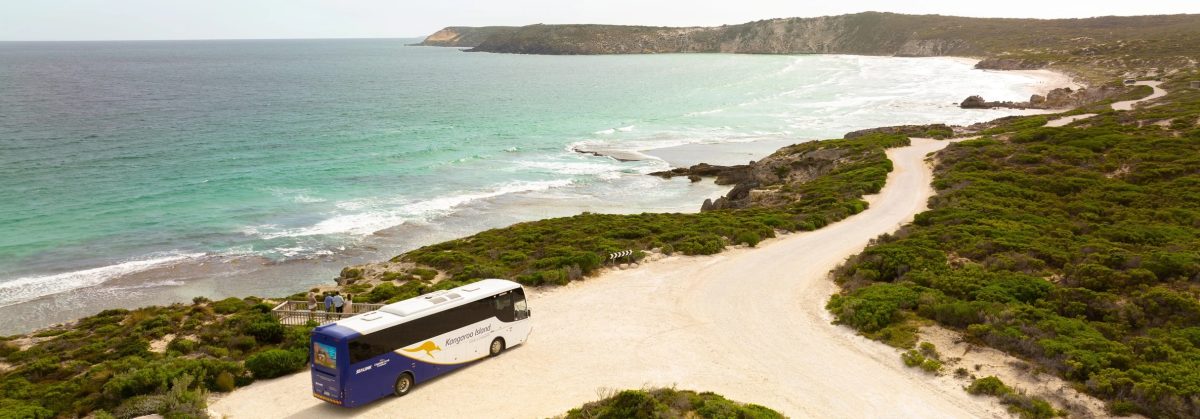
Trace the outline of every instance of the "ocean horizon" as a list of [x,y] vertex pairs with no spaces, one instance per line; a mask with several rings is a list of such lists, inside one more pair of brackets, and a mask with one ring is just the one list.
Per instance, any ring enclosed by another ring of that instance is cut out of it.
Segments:
[[[406,39],[329,39],[315,40],[113,41],[0,43],[0,197],[0,305],[8,314],[0,322],[0,334],[22,332],[103,310],[188,301],[194,296],[286,295],[328,282],[346,265],[384,259],[416,247],[522,221],[592,212],[697,212],[702,200],[724,194],[726,187],[646,176],[650,172],[701,161],[720,164],[744,163],[787,144],[841,136],[850,130],[889,125],[936,123],[967,124],[1023,113],[1015,110],[961,110],[956,102],[975,93],[993,100],[1023,100],[1045,88],[1029,74],[979,71],[962,59],[802,55],[673,54],[625,56],[545,56],[466,53],[454,48],[410,47]],[[575,152],[578,148],[622,150],[647,156],[630,162]]]

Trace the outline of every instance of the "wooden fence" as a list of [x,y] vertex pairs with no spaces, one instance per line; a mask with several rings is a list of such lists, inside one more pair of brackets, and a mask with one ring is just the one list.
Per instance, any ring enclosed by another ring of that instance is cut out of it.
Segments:
[[384,305],[382,304],[352,303],[349,310],[343,313],[329,312],[324,311],[324,302],[318,302],[316,310],[308,311],[308,303],[304,301],[284,301],[272,309],[272,314],[284,325],[296,326],[304,325],[310,320],[322,325],[359,314],[376,310]]

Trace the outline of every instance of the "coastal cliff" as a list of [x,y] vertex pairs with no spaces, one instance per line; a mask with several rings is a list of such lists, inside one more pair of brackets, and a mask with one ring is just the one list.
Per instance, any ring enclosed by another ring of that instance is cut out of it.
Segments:
[[[910,56],[979,55],[1002,54],[1010,57],[988,61],[988,68],[1038,68],[1050,62],[1049,58],[1015,57],[1022,49],[1051,50],[1097,55],[1116,49],[1186,55],[1196,52],[1200,45],[1187,41],[1196,40],[1200,27],[1200,15],[1105,17],[1082,19],[999,19],[867,12],[855,14],[808,18],[782,18],[715,27],[687,27],[683,28],[605,25],[533,25],[493,32],[472,51],[541,54],[603,54],[709,52],[774,54],[825,53]],[[1173,39],[1171,43],[1151,42],[1163,38]]]
[[459,47],[473,48],[478,46],[485,40],[493,35],[505,33],[517,29],[516,27],[500,26],[489,26],[485,27],[447,27],[432,34],[427,37],[421,42],[413,45],[420,46]]
[[493,35],[471,51],[536,54],[614,54],[704,52],[769,54],[821,53],[914,56],[968,55],[983,50],[961,38],[917,31],[924,17],[881,13],[860,14],[825,17],[776,19],[716,27],[686,27],[682,28],[604,25],[531,25]]
[[1115,77],[1136,77],[1140,74],[1122,74],[1119,70],[1157,68],[1194,68],[1200,55],[1200,15],[1192,14],[1074,19],[1001,19],[867,12],[855,14],[807,18],[782,18],[715,27],[660,27],[582,24],[549,25],[539,24],[520,27],[449,27],[435,33],[418,45],[469,47],[472,52],[562,55],[685,53],[812,54],[843,54],[917,57],[940,56],[968,56],[988,58],[977,65],[982,69],[1021,69],[1054,68],[1067,71],[1085,81],[1105,81]]

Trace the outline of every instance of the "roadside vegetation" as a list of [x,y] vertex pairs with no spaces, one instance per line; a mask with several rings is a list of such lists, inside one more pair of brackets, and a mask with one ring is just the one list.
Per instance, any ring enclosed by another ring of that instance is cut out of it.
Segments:
[[0,418],[36,418],[96,416],[124,418],[155,414],[170,418],[204,417],[206,392],[227,392],[261,378],[270,378],[305,368],[310,327],[284,327],[269,313],[271,306],[256,298],[209,301],[199,297],[192,305],[179,304],[130,310],[108,310],[80,320],[68,327],[45,329],[27,336],[3,338],[0,342],[0,361],[9,366],[0,371]]
[[706,392],[699,393],[692,391],[667,388],[645,390],[625,390],[599,401],[589,403],[568,412],[563,418],[570,419],[681,418],[729,419],[783,419],[783,415],[769,408],[752,404],[743,404],[728,400],[717,394]]
[[1065,413],[1057,410],[1047,401],[1039,397],[1027,395],[1023,392],[1007,385],[994,375],[973,380],[970,385],[964,388],[969,394],[992,396],[1000,399],[1001,403],[1007,406],[1009,412],[1014,414],[1023,419],[1047,419],[1059,416],[1065,416]]
[[869,337],[910,346],[920,317],[963,332],[967,339],[1020,356],[1077,384],[1087,392],[1109,401],[1112,414],[1140,413],[1153,417],[1200,417],[1200,229],[1200,91],[1187,88],[1187,80],[1200,80],[1196,73],[1174,77],[1165,87],[1171,92],[1161,104],[1129,112],[1108,111],[1063,128],[1042,128],[1045,117],[1018,118],[988,132],[981,138],[952,145],[939,155],[930,211],[918,215],[913,224],[882,238],[834,272],[844,291],[827,304],[839,322],[854,327]]

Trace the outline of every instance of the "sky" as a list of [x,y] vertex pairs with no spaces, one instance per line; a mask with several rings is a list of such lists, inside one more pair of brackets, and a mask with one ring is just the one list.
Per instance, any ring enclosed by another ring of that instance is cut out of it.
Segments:
[[268,39],[301,38],[377,38],[422,37],[446,26],[523,25],[538,23],[589,23],[679,26],[733,24],[768,18],[821,16],[870,11],[986,17],[1073,18],[1113,15],[1200,13],[1200,0],[1102,0],[1078,1],[1032,0],[904,0],[846,0],[836,1],[770,0],[345,0],[0,0],[0,41],[57,40]]

